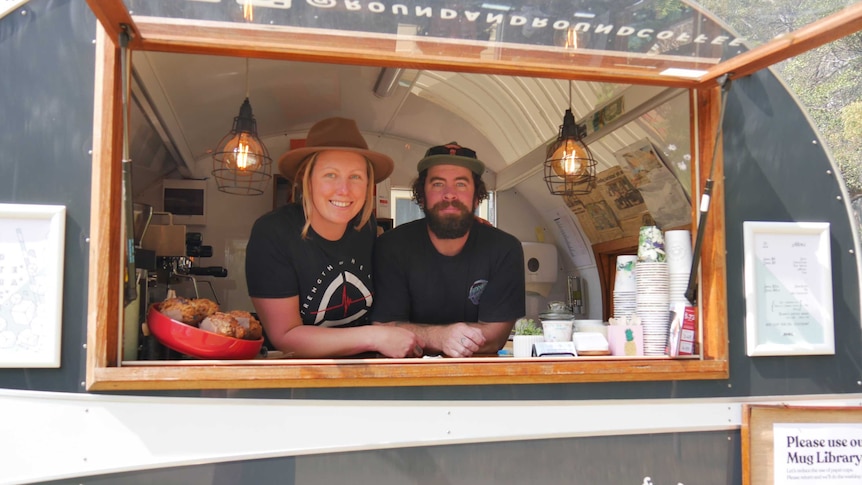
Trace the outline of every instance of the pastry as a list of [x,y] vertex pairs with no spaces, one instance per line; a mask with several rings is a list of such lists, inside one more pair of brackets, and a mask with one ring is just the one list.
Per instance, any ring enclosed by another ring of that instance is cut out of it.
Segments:
[[161,304],[160,309],[161,313],[173,319],[192,326],[198,326],[203,319],[212,314],[219,311],[219,305],[210,300],[201,298],[195,299],[189,299],[181,297],[174,297],[164,300]]
[[246,338],[250,340],[259,340],[262,336],[262,327],[259,321],[249,312],[239,310],[235,310],[228,313],[233,316],[243,328],[247,329],[247,334]]
[[203,298],[193,299],[192,302],[195,307],[195,319],[199,322],[205,318],[219,311],[220,309],[218,304],[211,300]]
[[181,297],[175,297],[164,300],[159,307],[159,311],[166,316],[174,320],[191,325],[196,325],[200,320],[196,320],[196,306],[188,299]]
[[244,339],[248,332],[234,317],[226,313],[217,312],[202,319],[199,329],[225,336]]

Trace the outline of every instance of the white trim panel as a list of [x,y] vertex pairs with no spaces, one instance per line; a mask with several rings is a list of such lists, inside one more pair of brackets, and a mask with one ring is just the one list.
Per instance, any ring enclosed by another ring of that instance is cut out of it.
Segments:
[[[619,400],[599,401],[361,401],[145,397],[0,390],[0,467],[3,471],[2,483],[18,483],[194,464],[362,450],[537,439],[706,431],[735,430],[741,426],[742,403],[811,405],[862,406],[862,394],[776,398]],[[527,415],[539,416],[536,420],[511,419]]]

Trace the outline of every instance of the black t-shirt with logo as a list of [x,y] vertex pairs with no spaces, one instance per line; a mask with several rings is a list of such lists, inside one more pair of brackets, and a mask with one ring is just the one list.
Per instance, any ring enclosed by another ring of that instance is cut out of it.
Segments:
[[300,204],[289,204],[262,216],[254,223],[246,251],[246,278],[249,296],[259,298],[284,298],[299,295],[301,316],[304,324],[332,327],[368,324],[367,316],[373,301],[373,292],[371,262],[373,246],[376,236],[376,224],[373,219],[357,232],[355,222],[351,222],[340,241],[328,241],[309,229],[306,240],[299,235],[306,220]]
[[421,219],[397,227],[380,236],[375,246],[375,305],[372,311],[372,321],[388,322],[397,321],[432,324],[446,324],[458,322],[494,322],[515,320],[525,315],[525,282],[522,244],[513,236],[489,225],[474,223],[464,247],[457,256],[444,256],[435,249],[429,237],[426,219]]

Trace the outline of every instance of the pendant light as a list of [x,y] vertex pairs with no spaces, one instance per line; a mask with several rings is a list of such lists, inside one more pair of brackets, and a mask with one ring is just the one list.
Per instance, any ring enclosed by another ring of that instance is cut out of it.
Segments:
[[558,137],[555,141],[548,145],[546,159],[544,163],[544,178],[551,194],[568,196],[589,194],[596,185],[596,167],[597,163],[591,151],[582,141],[583,135],[576,124],[571,108],[572,100],[572,81],[569,81],[569,107],[565,113]]
[[258,136],[257,128],[248,96],[248,59],[246,59],[246,97],[240,108],[238,116],[234,118],[232,129],[222,138],[212,156],[213,162],[212,174],[215,178],[220,191],[236,195],[259,195],[263,193],[271,177],[271,158],[267,149]]

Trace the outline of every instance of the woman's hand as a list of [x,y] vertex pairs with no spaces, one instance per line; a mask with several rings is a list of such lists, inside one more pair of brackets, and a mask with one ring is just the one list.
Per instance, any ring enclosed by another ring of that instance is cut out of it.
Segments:
[[424,342],[420,337],[409,330],[391,325],[374,325],[367,328],[373,329],[374,333],[372,336],[375,340],[378,352],[386,357],[397,358],[422,357],[423,353]]

